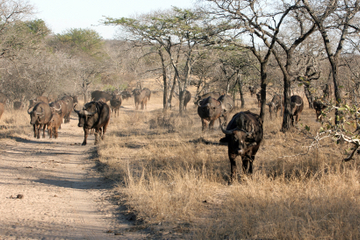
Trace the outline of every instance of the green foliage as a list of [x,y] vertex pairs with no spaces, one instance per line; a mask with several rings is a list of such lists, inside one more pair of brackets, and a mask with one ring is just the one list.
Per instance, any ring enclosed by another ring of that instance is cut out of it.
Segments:
[[[344,142],[350,143],[354,145],[353,151],[350,156],[344,159],[345,162],[351,160],[355,152],[360,145],[359,133],[360,131],[359,117],[358,116],[360,112],[356,105],[352,105],[344,104],[338,107],[333,104],[328,104],[328,106],[321,114],[323,119],[321,123],[322,125],[317,131],[317,136],[324,135],[324,134],[333,138],[337,143]],[[333,121],[332,112],[336,109],[339,113],[336,117],[338,124],[334,124]]]
[[43,38],[49,35],[51,31],[50,30],[46,25],[44,21],[41,19],[36,19],[36,20],[24,22],[24,24],[28,29],[30,33],[41,37]]
[[99,56],[104,43],[100,35],[96,31],[89,29],[84,29],[78,28],[80,29],[71,29],[62,34],[56,34],[56,40],[60,43],[69,48],[71,53],[84,53],[91,56]]

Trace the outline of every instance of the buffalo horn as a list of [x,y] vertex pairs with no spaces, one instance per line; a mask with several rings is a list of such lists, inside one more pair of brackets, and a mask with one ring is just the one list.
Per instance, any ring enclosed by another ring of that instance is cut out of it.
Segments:
[[44,113],[44,109],[41,109],[43,110],[39,113],[40,112],[35,112],[37,116],[38,115],[44,115],[43,111]]
[[237,129],[238,128],[236,128],[232,130],[228,130],[224,129],[222,124],[220,118],[219,119],[221,129],[224,134],[230,135],[234,132],[233,131]]
[[55,111],[60,112],[61,108],[61,106],[60,104],[60,108],[56,108],[55,106],[53,107]]
[[80,112],[80,111],[75,109],[75,108],[77,104],[75,104],[73,108],[73,109],[78,115]]
[[84,110],[84,114],[88,116],[94,115],[96,112],[89,112],[86,110]]

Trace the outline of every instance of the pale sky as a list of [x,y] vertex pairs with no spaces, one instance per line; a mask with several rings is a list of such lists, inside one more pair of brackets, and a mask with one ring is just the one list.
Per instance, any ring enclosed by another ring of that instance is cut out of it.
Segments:
[[29,0],[29,3],[35,7],[36,14],[34,18],[44,20],[47,25],[55,34],[62,33],[67,30],[73,28],[89,28],[96,31],[105,39],[113,39],[117,28],[114,26],[96,26],[103,17],[104,16],[116,18],[134,16],[137,14],[148,13],[154,10],[164,10],[169,9],[173,6],[184,8],[190,8],[194,6],[195,0],[60,0]]

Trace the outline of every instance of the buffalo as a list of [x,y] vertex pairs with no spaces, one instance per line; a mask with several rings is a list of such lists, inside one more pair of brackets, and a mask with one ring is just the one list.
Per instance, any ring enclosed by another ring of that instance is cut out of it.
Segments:
[[253,113],[249,111],[236,113],[227,126],[225,131],[221,123],[220,125],[225,137],[219,140],[221,144],[227,144],[228,148],[228,155],[230,160],[231,166],[231,170],[230,183],[236,178],[236,173],[237,169],[235,160],[237,156],[241,156],[243,173],[248,174],[253,174],[253,163],[257,152],[263,139],[263,123],[259,115]]
[[147,88],[143,88],[142,91],[145,91],[145,94],[148,100],[150,100],[151,94],[151,90]]
[[280,109],[280,116],[282,115],[283,107],[283,99],[281,95],[277,94],[275,95],[274,95],[271,101],[267,104],[269,108],[270,119],[272,119],[272,114],[275,113],[275,118],[277,118],[277,113]]
[[200,101],[209,97],[211,97],[217,99],[220,97],[220,93],[218,92],[211,92],[204,94],[200,96],[197,96],[197,97],[194,103],[198,106]]
[[190,101],[191,99],[191,93],[187,90],[183,90],[185,91],[181,91],[180,94],[181,96],[182,94],[182,98],[184,103],[183,108],[184,106],[184,110],[186,110],[187,105]]
[[218,100],[209,96],[199,102],[197,111],[199,116],[200,116],[202,124],[202,131],[205,131],[206,128],[209,123],[209,129],[213,129],[214,123],[221,116],[223,112],[221,104]]
[[134,99],[135,103],[135,107],[137,111],[140,104],[141,106],[142,111],[145,107],[146,110],[148,98],[149,96],[149,92],[145,89],[142,90],[138,89],[134,89],[133,92]]
[[217,100],[221,103],[222,111],[222,115],[221,115],[224,119],[226,125],[228,118],[229,114],[230,114],[234,107],[234,102],[232,97],[228,95],[224,94],[225,95],[221,95]]
[[50,138],[54,137],[56,139],[58,136],[58,129],[62,128],[61,127],[62,119],[60,115],[54,111],[53,110],[52,116],[50,120],[47,125],[47,126],[49,137]]
[[249,90],[251,95],[251,98],[255,93],[256,95],[256,91],[258,89],[254,86],[249,86]]
[[125,90],[121,92],[121,96],[123,100],[126,100],[132,96],[131,91],[127,90]]
[[70,121],[70,116],[74,106],[74,98],[72,96],[66,95],[59,100],[62,100],[64,104],[65,106],[66,104],[66,110],[64,106],[63,112],[64,122],[65,123],[69,123]]
[[291,96],[291,110],[290,114],[291,118],[291,125],[294,126],[294,121],[296,125],[298,121],[301,113],[304,107],[303,99],[299,96],[298,95],[295,95]]
[[29,123],[33,125],[34,133],[34,137],[38,138],[39,140],[40,136],[40,129],[42,126],[43,130],[43,139],[45,136],[45,129],[50,120],[52,116],[52,113],[50,107],[48,103],[40,102],[33,107],[31,113],[28,108],[28,114],[30,114],[31,121]]
[[316,120],[318,121],[322,121],[322,110],[326,109],[328,106],[326,104],[319,100],[316,100],[313,102],[313,106],[316,112]]
[[84,139],[82,145],[87,145],[87,138],[90,130],[95,128],[95,144],[98,144],[99,138],[103,139],[110,119],[110,110],[109,106],[105,103],[101,102],[96,102],[92,101],[84,105],[83,109],[79,111],[75,109],[74,105],[74,110],[78,115],[79,120],[78,127],[83,127],[84,133]]
[[[62,123],[64,118],[68,113],[69,112],[68,108],[68,104],[63,100],[56,100],[58,101],[52,102],[49,105],[52,111],[58,114],[59,114]],[[61,129],[61,125],[60,128],[58,129]]]
[[92,92],[91,93],[91,100],[94,101],[98,101],[102,98],[106,100],[106,102],[110,101],[112,99],[112,95],[110,93],[103,91],[96,90]]
[[113,95],[113,97],[110,101],[110,103],[111,111],[116,115],[114,116],[119,115],[119,110],[121,106],[122,102],[122,100],[121,95]]

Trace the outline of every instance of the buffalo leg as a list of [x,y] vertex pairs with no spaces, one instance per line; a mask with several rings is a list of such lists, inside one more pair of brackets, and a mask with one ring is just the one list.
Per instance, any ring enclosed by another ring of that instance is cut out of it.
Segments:
[[45,138],[45,130],[47,126],[45,123],[43,126],[43,138]]
[[84,139],[82,145],[86,145],[87,143],[87,138],[89,133],[89,129],[84,128],[83,131],[84,129]]
[[52,127],[50,126],[48,126],[48,133],[50,139],[52,136]]
[[243,171],[246,174],[252,174],[253,170],[252,161],[248,158],[244,158],[242,162],[243,166],[242,165]]
[[231,170],[230,181],[231,184],[237,177],[236,177],[237,175],[236,174],[237,170],[236,161],[235,162],[236,158],[236,154],[229,153],[229,158],[231,166]]
[[251,156],[244,156],[242,160],[243,166],[243,172],[246,174],[252,174],[253,172],[253,162],[255,158],[254,154],[253,156],[249,157]]
[[201,118],[202,124],[202,131],[206,131],[204,130],[206,129],[208,124],[206,120],[202,119]]
[[35,124],[33,125],[34,137],[35,139],[37,137],[36,128],[37,128]]
[[209,128],[210,130],[214,130],[214,126],[215,120],[211,120],[209,124]]
[[108,123],[108,122],[103,126],[102,130],[103,128],[102,137],[102,141],[104,138],[104,136],[107,129]]
[[95,145],[97,145],[99,140],[99,136],[101,133],[100,134],[101,129],[96,129],[94,134],[95,136]]
[[55,126],[53,129],[54,135],[55,140],[58,136],[58,130]]

